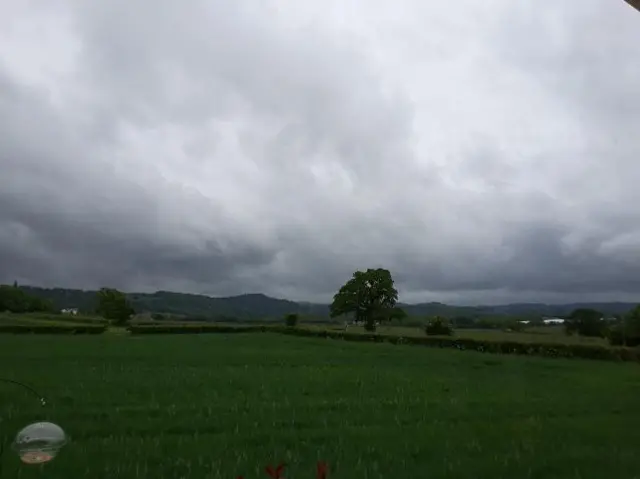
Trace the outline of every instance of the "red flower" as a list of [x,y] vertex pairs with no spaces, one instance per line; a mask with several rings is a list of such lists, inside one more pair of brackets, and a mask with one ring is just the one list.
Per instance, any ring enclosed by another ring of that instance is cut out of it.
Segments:
[[267,474],[273,479],[283,479],[282,474],[284,470],[285,465],[281,462],[275,469],[270,465],[267,466],[265,470],[266,470]]

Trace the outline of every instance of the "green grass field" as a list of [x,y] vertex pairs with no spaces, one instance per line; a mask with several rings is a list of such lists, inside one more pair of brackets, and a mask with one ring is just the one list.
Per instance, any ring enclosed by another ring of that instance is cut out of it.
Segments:
[[[470,339],[496,341],[514,341],[526,343],[539,342],[554,344],[579,344],[608,346],[608,341],[604,338],[597,338],[574,335],[566,335],[562,326],[558,327],[546,327],[529,328],[521,332],[508,332],[500,330],[462,329],[455,330],[454,337]],[[415,336],[424,337],[425,333],[423,329],[418,327],[407,327],[396,325],[382,325],[377,328],[376,333],[383,335]],[[326,329],[335,330],[344,330],[343,325],[307,325],[303,323],[301,327],[316,330]],[[368,334],[363,326],[349,326],[348,331],[352,333]]]
[[9,324],[14,325],[18,324],[31,325],[65,325],[67,326],[83,324],[105,324],[106,320],[97,317],[79,316],[57,314],[35,313],[20,314],[6,313],[0,313],[0,325],[5,324]]
[[366,344],[265,334],[254,334],[133,337],[111,334],[94,337],[0,336],[0,376],[30,383],[51,399],[46,411],[29,394],[5,384],[0,384],[0,434],[12,434],[27,423],[45,418],[62,425],[72,440],[55,461],[44,466],[21,466],[11,450],[2,457],[4,477],[11,478],[217,478],[234,479],[241,473],[247,479],[265,477],[263,466],[283,460],[290,464],[286,478],[315,478],[315,460],[324,459],[331,465],[330,479],[388,478],[395,477],[476,479],[481,478],[640,478],[640,369],[637,364],[501,356],[385,344]]

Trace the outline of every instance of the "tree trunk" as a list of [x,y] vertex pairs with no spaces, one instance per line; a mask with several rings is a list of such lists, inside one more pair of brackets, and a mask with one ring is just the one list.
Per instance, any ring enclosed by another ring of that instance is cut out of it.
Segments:
[[375,332],[376,330],[376,325],[375,318],[372,314],[368,315],[365,321],[365,330],[371,332]]

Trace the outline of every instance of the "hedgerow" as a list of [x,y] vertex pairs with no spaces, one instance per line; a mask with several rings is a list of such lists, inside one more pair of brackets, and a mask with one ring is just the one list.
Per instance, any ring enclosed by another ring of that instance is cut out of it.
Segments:
[[28,324],[9,324],[5,325],[0,325],[0,334],[4,333],[13,334],[103,334],[107,329],[106,325],[75,324],[71,325],[64,325],[54,324],[50,325]]
[[127,328],[130,333],[135,335],[146,334],[191,334],[214,333],[236,333],[263,332],[269,330],[275,329],[264,325],[248,326],[216,325],[217,324],[197,324],[181,325],[175,324],[154,326],[133,324]]
[[515,341],[501,341],[429,336],[425,337],[413,337],[373,334],[362,334],[331,330],[314,330],[277,326],[232,326],[207,324],[209,325],[131,326],[127,329],[133,334],[180,334],[272,332],[303,337],[313,337],[360,342],[369,342],[418,345],[432,347],[475,351],[488,353],[536,356],[558,358],[577,358],[616,361],[633,361],[640,362],[640,350],[621,347],[610,347],[594,345],[537,343],[523,343]]
[[108,321],[103,318],[92,316],[57,314],[51,314],[36,313],[24,316],[28,319],[32,319],[55,322],[62,323],[60,322],[87,325],[107,325]]

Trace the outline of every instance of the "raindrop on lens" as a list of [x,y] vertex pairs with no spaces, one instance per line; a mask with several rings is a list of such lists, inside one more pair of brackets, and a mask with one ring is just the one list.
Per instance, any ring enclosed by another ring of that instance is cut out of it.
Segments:
[[40,464],[48,462],[55,458],[59,451],[67,442],[66,436],[63,430],[55,424],[48,422],[39,422],[27,426],[18,433],[13,443],[13,448],[19,456],[22,461],[27,464]]

